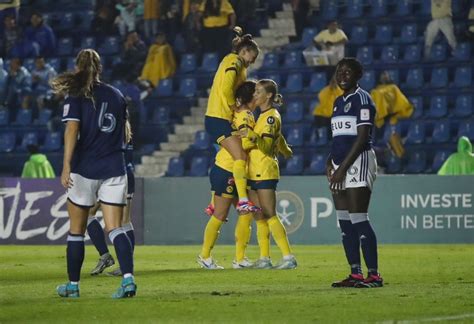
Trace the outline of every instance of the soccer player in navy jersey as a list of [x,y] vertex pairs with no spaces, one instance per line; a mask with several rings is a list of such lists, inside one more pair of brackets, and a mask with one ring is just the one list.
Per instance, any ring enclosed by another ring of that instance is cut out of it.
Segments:
[[[377,239],[373,229],[369,221],[368,210],[373,183],[375,179],[377,166],[375,154],[372,148],[372,133],[376,109],[368,92],[359,87],[358,82],[364,73],[361,63],[354,58],[344,58],[336,66],[336,81],[344,93],[335,100],[331,121],[332,135],[333,136],[330,155],[326,164],[326,169],[338,220],[342,234],[342,241],[347,259],[351,269],[351,274],[345,279],[333,283],[331,287],[351,287],[362,288],[383,287],[383,280],[378,271]],[[364,279],[361,267],[360,249],[362,249],[364,259],[368,269],[368,276]]]
[[133,257],[132,244],[121,225],[123,209],[126,204],[127,182],[123,149],[126,138],[126,130],[127,119],[125,98],[117,89],[100,81],[101,64],[99,54],[91,49],[84,49],[77,54],[75,71],[61,74],[52,81],[51,85],[54,92],[66,96],[63,111],[63,120],[66,124],[64,139],[64,155],[61,182],[67,190],[67,206],[70,222],[70,228],[67,240],[67,265],[69,282],[57,287],[58,294],[62,297],[79,297],[79,285],[80,273],[84,257],[84,238],[89,210],[99,200],[110,240],[114,245],[123,276],[122,282],[117,292],[112,295],[113,299],[135,296],[137,287],[133,276]]

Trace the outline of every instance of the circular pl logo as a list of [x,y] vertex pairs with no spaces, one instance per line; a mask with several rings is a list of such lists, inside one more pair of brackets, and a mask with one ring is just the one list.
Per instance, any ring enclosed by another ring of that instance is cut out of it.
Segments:
[[304,218],[304,206],[299,196],[292,192],[288,191],[278,191],[276,194],[276,198],[277,202],[276,207],[277,214],[286,229],[288,234],[296,232],[303,222]]

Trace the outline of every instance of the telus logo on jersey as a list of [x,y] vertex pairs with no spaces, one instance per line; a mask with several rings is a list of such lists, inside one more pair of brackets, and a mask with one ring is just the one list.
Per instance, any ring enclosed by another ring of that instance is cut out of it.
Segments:
[[339,116],[337,117],[333,117],[331,120],[331,125],[333,136],[348,135],[357,135],[357,126],[356,128],[357,118],[354,116]]
[[276,193],[277,205],[277,214],[280,219],[285,227],[288,234],[295,232],[299,229],[303,222],[304,218],[304,206],[302,201],[299,196],[292,192],[286,191],[279,191]]

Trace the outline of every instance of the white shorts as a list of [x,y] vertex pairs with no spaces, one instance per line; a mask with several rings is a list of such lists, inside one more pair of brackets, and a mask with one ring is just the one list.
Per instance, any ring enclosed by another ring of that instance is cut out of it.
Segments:
[[[363,151],[349,168],[346,175],[342,190],[344,190],[347,188],[351,188],[368,187],[371,191],[375,180],[377,172],[377,163],[375,153],[371,148],[371,150]],[[333,166],[336,171],[339,166],[332,161]]]
[[102,203],[113,205],[126,205],[127,187],[127,179],[126,175],[102,180],[89,179],[75,173],[71,173],[70,176],[73,182],[73,186],[67,190],[67,195],[69,200],[76,205],[82,207],[93,207],[98,200]]

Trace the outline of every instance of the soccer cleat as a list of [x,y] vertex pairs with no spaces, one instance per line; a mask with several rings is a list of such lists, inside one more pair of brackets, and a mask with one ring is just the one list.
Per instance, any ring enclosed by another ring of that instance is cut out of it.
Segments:
[[116,268],[116,269],[107,273],[107,275],[112,276],[122,276],[122,273],[120,268]]
[[262,257],[264,258],[259,258],[254,264],[253,268],[256,269],[272,269],[273,267],[271,260],[269,257]]
[[277,265],[272,268],[274,269],[280,270],[295,269],[297,266],[297,262],[295,257],[293,256],[290,257],[282,259]]
[[239,201],[237,205],[236,209],[239,214],[253,213],[257,212],[261,210],[261,208],[254,205],[252,202],[248,201]]
[[68,283],[60,285],[56,288],[58,295],[62,297],[78,298],[80,296],[79,291],[79,286],[76,284],[71,284],[69,281]]
[[362,281],[359,282],[353,287],[358,288],[374,288],[383,287],[383,278],[379,275],[369,275],[367,278]]
[[211,204],[210,204],[204,209],[206,210],[204,210],[206,214],[210,217],[213,215],[215,210],[213,205]]
[[223,267],[217,264],[215,260],[211,257],[205,259],[198,255],[197,262],[201,267],[202,268],[210,270],[219,270],[224,269]]
[[106,268],[111,266],[115,264],[115,262],[112,256],[108,253],[106,253],[100,257],[96,266],[91,272],[91,275],[97,275],[103,272]]
[[137,286],[134,281],[134,277],[129,277],[127,278],[123,278],[121,284],[121,285],[118,289],[112,296],[112,298],[116,299],[132,297],[136,295]]
[[350,274],[348,277],[342,280],[337,282],[333,282],[331,286],[334,288],[352,288],[356,286],[359,283],[363,282],[363,276],[361,275],[356,275]]
[[233,261],[232,264],[233,269],[237,269],[252,268],[254,265],[255,264],[248,260],[248,258],[244,258],[243,260],[239,261]]

